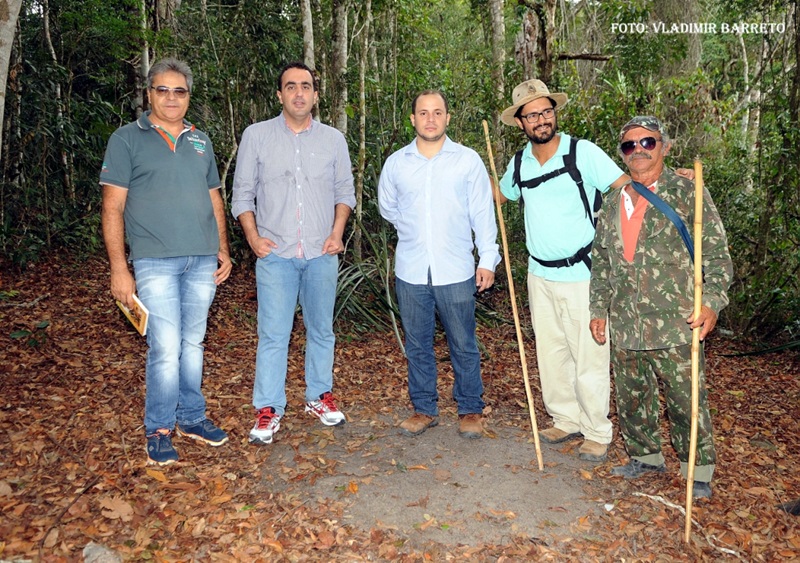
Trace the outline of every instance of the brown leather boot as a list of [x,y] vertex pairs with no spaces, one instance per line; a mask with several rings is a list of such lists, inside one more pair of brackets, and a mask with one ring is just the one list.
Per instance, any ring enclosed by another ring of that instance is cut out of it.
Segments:
[[477,413],[469,413],[471,414],[460,415],[459,434],[463,437],[473,439],[477,439],[481,437],[483,433],[482,415]]
[[606,460],[607,456],[608,445],[599,443],[591,440],[585,439],[579,450],[579,459],[594,462],[601,462]]
[[424,432],[429,428],[434,427],[438,425],[438,418],[415,412],[414,414],[399,425],[402,433],[412,436],[418,435]]

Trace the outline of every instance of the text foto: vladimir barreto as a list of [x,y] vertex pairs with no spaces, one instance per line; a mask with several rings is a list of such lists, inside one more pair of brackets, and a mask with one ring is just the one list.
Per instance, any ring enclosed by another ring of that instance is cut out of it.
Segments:
[[611,23],[611,33],[636,34],[654,33],[659,34],[758,34],[785,33],[785,23],[754,23],[740,22],[732,23],[724,22],[720,23],[714,22],[690,22],[668,23],[659,21],[647,23],[641,22]]

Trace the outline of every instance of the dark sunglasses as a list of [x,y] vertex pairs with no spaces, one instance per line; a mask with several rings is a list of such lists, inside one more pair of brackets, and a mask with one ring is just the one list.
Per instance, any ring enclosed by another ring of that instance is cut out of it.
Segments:
[[628,141],[622,142],[619,146],[621,152],[627,156],[633,153],[637,144],[638,144],[644,149],[648,151],[654,150],[657,144],[662,139],[658,139],[649,136],[636,141]]

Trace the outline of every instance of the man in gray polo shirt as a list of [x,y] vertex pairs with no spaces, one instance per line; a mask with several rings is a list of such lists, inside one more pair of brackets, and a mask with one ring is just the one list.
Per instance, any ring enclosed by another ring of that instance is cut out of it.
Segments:
[[[113,297],[131,308],[135,291],[150,313],[147,331],[145,422],[148,462],[163,465],[174,463],[179,458],[170,438],[177,422],[177,433],[218,447],[228,440],[226,433],[205,417],[205,398],[201,390],[203,366],[203,348],[208,312],[218,285],[229,277],[231,270],[224,206],[220,192],[220,180],[210,139],[184,119],[188,108],[193,79],[188,65],[175,59],[163,59],[150,69],[147,79],[147,93],[151,108],[136,121],[120,128],[109,139],[100,177],[103,193],[102,222],[104,239],[111,267],[111,289]],[[128,268],[128,259],[134,264],[135,280]],[[131,254],[126,259],[125,242],[126,234]]]
[[345,139],[339,131],[312,119],[312,111],[318,100],[317,84],[310,68],[301,63],[289,63],[279,74],[277,96],[284,110],[276,117],[250,126],[244,131],[238,152],[232,199],[232,214],[239,220],[247,240],[257,258],[256,271],[258,302],[258,343],[253,401],[256,412],[255,424],[249,435],[250,443],[269,444],[278,430],[287,404],[285,388],[289,343],[296,305],[300,303],[307,334],[305,357],[305,411],[317,417],[327,426],[343,425],[346,417],[338,408],[332,393],[334,348],[333,315],[338,273],[338,254],[344,251],[343,236],[346,223],[355,202],[351,163]]

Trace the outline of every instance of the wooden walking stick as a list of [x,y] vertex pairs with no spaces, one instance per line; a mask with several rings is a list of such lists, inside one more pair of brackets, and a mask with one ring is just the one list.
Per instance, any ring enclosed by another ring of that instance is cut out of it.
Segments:
[[[702,327],[693,328],[691,355],[691,387],[692,391],[691,406],[691,426],[686,488],[686,508],[684,538],[687,544],[690,540],[692,517],[693,489],[697,442],[699,402],[699,371],[700,349],[700,334]],[[695,206],[693,235],[694,239],[694,320],[700,315],[702,307],[702,287],[703,283],[702,264],[702,230],[703,208],[703,186],[702,164],[699,160],[695,160],[694,164],[695,180]]]
[[486,140],[489,162],[492,175],[493,193],[500,228],[502,245],[505,258],[505,267],[508,280],[510,296],[516,331],[527,401],[532,428],[539,470],[543,472],[543,462],[533,400],[527,368],[524,345],[521,329],[509,256],[507,240],[504,220],[499,199],[499,183],[494,160],[487,121],[483,119],[483,126]]

